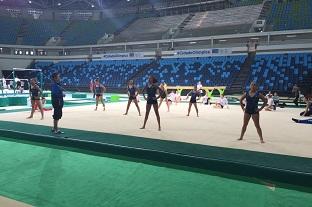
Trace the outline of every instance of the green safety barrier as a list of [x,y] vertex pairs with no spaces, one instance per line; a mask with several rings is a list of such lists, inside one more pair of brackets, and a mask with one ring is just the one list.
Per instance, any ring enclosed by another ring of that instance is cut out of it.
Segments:
[[29,97],[21,97],[15,96],[17,97],[8,97],[9,105],[10,106],[23,106],[27,105],[27,98]]
[[110,99],[110,102],[118,102],[120,98],[120,96],[118,95],[112,95]]
[[85,93],[74,93],[73,95],[72,93],[72,98],[87,98],[87,94]]
[[0,97],[0,107],[4,107],[9,106],[9,99],[6,97]]
[[43,95],[43,97],[51,97],[51,93],[49,92],[44,92]]

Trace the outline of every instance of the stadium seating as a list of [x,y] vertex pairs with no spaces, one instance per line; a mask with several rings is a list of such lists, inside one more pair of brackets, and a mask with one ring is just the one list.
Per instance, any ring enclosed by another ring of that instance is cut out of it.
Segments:
[[307,29],[312,28],[312,1],[310,0],[303,0],[283,1],[273,0],[272,3],[272,8],[267,17],[267,23],[273,25],[273,30],[284,30],[303,29]]
[[23,38],[23,44],[28,45],[34,45],[36,46],[45,45],[48,40],[53,36],[57,37],[61,35],[59,34],[65,29],[69,22],[65,21],[61,21],[43,20],[27,20],[27,28],[26,33]]
[[115,41],[129,41],[150,40],[161,39],[163,34],[169,30],[170,28],[174,28],[181,24],[188,15],[176,15],[172,16],[158,17],[142,18],[137,20],[132,24],[125,30],[120,33],[116,38]]
[[152,67],[139,77],[137,79],[137,84],[141,87],[145,85],[148,78],[148,76],[152,75],[158,78],[160,82],[165,82],[169,85],[188,85],[195,85],[198,81],[202,81],[202,84],[208,86],[215,86],[219,85],[230,86],[233,80],[233,77],[239,72],[241,64],[244,62],[245,58],[244,56],[216,56],[214,57],[184,58],[174,58],[164,59],[160,60],[157,67]]
[[[107,87],[116,88],[124,88],[127,82],[130,78],[134,78],[139,87],[144,87],[149,76],[153,75],[161,82],[165,82],[169,85],[178,85],[182,86],[187,85],[193,85],[200,81],[206,86],[224,86],[231,87],[235,78],[239,73],[246,57],[241,55],[234,55],[232,56],[220,56],[189,58],[170,58],[162,59],[153,64],[151,60],[105,60],[89,62],[81,61],[65,61],[54,64],[51,62],[37,62],[34,67],[43,69],[45,79],[45,83],[50,83],[51,74],[59,71],[62,75],[62,81],[65,85],[77,87],[82,86],[87,87],[90,81],[99,76],[102,81]],[[257,55],[254,62],[251,67],[249,77],[246,81],[246,87],[252,81],[256,82],[260,90],[271,90],[283,92],[289,92],[294,83],[300,83],[309,76],[312,76],[312,53],[289,53],[287,54],[263,54]]]
[[279,54],[261,55],[257,55],[254,63],[251,68],[251,73],[247,82],[247,84],[251,81],[255,81],[259,86],[261,90],[269,90],[286,91],[290,91],[293,84],[302,82],[309,74],[312,74],[312,53],[290,53],[288,54]]
[[2,16],[1,15],[0,22],[0,26],[1,30],[0,35],[0,43],[3,44],[16,44],[16,43],[18,32],[22,22],[21,19]]
[[39,62],[35,64],[35,68],[43,69],[44,78],[45,83],[49,83],[52,73],[57,72],[62,73],[62,81],[65,85],[76,86],[87,86],[91,81],[98,77],[100,78],[103,83],[107,86],[112,87],[125,87],[128,79],[132,77],[136,73],[145,65],[150,63],[150,60],[110,60],[104,61],[95,61],[91,62],[79,61],[67,61],[61,62],[54,64],[50,62]]
[[107,33],[108,34],[112,34],[123,27],[128,24],[136,18],[135,15],[128,15],[130,16],[112,18],[104,20],[98,21],[78,21],[72,22],[72,23],[68,29],[62,35],[65,42],[63,43],[66,45],[80,45],[97,44],[97,41]]
[[201,36],[240,33],[244,33],[248,32],[253,22],[259,17],[262,7],[261,3],[260,5],[256,5],[239,7],[230,8],[222,10],[202,12],[196,13],[189,23],[185,26],[184,30],[179,34],[179,37]]

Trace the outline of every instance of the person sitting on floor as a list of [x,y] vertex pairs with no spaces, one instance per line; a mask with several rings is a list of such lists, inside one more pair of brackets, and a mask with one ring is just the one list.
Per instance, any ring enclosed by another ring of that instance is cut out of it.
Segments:
[[265,106],[265,111],[270,111],[274,110],[275,103],[274,105],[274,103],[272,94],[268,94],[268,99],[267,97],[268,102],[266,108]]
[[222,109],[226,107],[229,108],[228,105],[228,101],[226,97],[225,98],[224,94],[220,94],[220,96],[217,100],[214,107],[216,108],[220,108]]
[[273,110],[276,110],[277,106],[278,108],[279,102],[279,97],[277,93],[278,92],[275,92],[273,97],[274,107],[273,105]]
[[210,103],[210,99],[207,95],[207,93],[203,98],[202,103],[206,105],[209,105]]
[[312,124],[312,119],[299,120],[299,119],[292,118],[293,121],[297,123],[310,124]]
[[306,106],[305,111],[302,112],[301,111],[300,116],[311,116],[312,114],[312,95],[310,94],[308,95],[306,95],[305,98]]

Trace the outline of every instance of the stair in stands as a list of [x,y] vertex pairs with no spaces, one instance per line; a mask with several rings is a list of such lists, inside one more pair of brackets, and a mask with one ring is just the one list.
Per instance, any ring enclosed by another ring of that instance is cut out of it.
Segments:
[[[263,6],[258,19],[260,20],[264,20],[266,19],[268,15],[271,10],[272,6],[272,0],[266,0],[263,4]],[[271,31],[273,29],[271,25],[267,24],[265,27],[265,31]]]
[[23,38],[25,35],[27,31],[27,21],[24,19],[23,19],[17,35],[16,40],[16,44],[18,45],[22,45],[23,43]]
[[61,32],[59,36],[61,37],[63,43],[64,42],[67,40],[64,40],[64,33],[66,33],[69,29],[70,31],[70,29],[74,23],[73,21],[70,21],[63,31]]
[[127,80],[128,83],[130,80],[134,80],[136,83],[137,78],[139,77],[152,67],[157,67],[159,65],[157,61],[158,60],[153,60],[148,64],[146,64],[142,66],[141,67],[137,73],[136,73]]
[[180,32],[184,30],[185,26],[190,23],[192,19],[195,15],[196,14],[192,13],[188,15],[180,25],[179,24],[177,28],[178,28],[172,36],[172,38],[173,38],[177,37]]
[[255,56],[251,55],[248,55],[245,60],[241,67],[241,69],[237,76],[235,78],[233,82],[229,88],[227,89],[227,93],[232,94],[241,94],[245,89],[247,83],[246,83],[248,79],[250,74],[251,66],[255,59]]

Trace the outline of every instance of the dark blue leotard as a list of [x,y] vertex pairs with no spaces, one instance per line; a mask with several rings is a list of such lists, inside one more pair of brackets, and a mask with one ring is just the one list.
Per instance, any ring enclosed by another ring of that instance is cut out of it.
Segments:
[[191,91],[190,96],[191,96],[190,103],[196,103],[197,101],[197,97],[199,97],[199,92],[197,91]]
[[157,96],[156,98],[157,90],[160,88],[156,85],[155,84],[151,85],[147,85],[145,89],[146,89],[147,97],[147,104],[157,104]]
[[258,107],[259,98],[259,94],[258,90],[254,95],[255,96],[250,96],[249,93],[249,91],[246,91],[246,104],[245,113],[247,113],[251,115],[251,114],[255,114],[258,113]]
[[32,84],[30,88],[31,98],[33,100],[40,100],[39,93],[40,91],[39,86],[36,85],[32,86]]
[[132,100],[136,99],[136,91],[137,91],[136,87],[133,86],[131,89],[128,85],[128,87],[129,99]]

